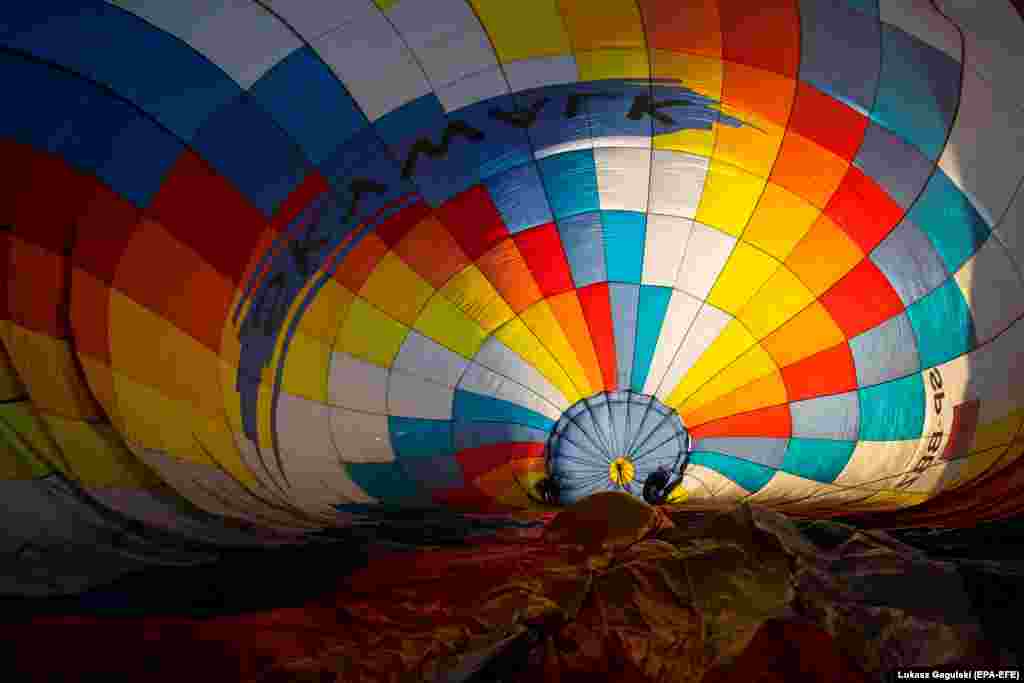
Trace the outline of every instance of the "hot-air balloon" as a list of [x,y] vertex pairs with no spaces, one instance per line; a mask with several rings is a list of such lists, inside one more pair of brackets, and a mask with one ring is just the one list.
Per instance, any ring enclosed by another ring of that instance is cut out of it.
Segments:
[[[981,614],[977,596],[1005,584],[1024,502],[1024,193],[1024,25],[1019,4],[998,0],[280,0],[37,0],[0,6],[0,270],[0,624],[6,664],[34,681],[119,671],[131,680],[516,680],[874,680],[900,667],[944,666],[1009,672],[1023,653],[1006,627]],[[330,590],[234,615],[182,613],[206,566],[226,566],[217,589],[267,595],[330,578]],[[958,555],[950,550],[976,526],[988,541]]]

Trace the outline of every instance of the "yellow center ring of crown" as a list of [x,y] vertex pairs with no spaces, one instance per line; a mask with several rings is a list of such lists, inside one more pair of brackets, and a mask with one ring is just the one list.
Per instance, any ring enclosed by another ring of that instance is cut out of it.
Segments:
[[612,482],[621,486],[627,485],[633,481],[635,474],[635,468],[632,462],[624,457],[618,457],[609,465],[609,476]]

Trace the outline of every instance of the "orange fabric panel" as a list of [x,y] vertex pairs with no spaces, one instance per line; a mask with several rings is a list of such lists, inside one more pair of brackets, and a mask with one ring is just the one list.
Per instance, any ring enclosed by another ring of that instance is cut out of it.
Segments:
[[[452,276],[470,265],[469,259],[443,224],[436,217],[431,216],[413,227],[408,233],[395,247],[395,252],[416,272],[436,289],[440,289]],[[356,292],[362,286],[360,281],[360,286],[352,289]],[[347,259],[343,269],[348,267]]]
[[507,238],[494,246],[477,261],[476,265],[515,313],[518,314],[542,298],[542,294],[526,262],[512,238]]
[[720,419],[697,426],[690,430],[691,436],[695,439],[713,437],[772,437],[789,438],[792,433],[792,422],[788,404],[760,409]]
[[832,195],[839,186],[846,174],[850,163],[789,129],[784,137],[777,160],[770,176],[770,181],[782,186],[804,199],[817,208],[824,209]]
[[587,323],[575,289],[550,298],[547,301],[566,336],[583,368],[591,387],[599,388],[604,385],[603,377]]

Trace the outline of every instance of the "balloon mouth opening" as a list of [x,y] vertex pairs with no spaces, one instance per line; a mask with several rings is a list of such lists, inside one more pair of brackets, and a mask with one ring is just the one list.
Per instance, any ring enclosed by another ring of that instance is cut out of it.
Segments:
[[651,490],[661,493],[678,481],[691,446],[690,435],[678,413],[650,395],[629,391],[605,391],[579,401],[564,412],[550,433],[546,446],[547,487],[560,504],[571,504],[590,495],[604,491],[622,491],[649,501]]

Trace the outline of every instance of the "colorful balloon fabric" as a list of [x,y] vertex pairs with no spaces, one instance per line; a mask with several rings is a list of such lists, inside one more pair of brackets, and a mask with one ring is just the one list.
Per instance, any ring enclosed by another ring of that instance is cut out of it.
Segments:
[[708,509],[744,500],[806,515],[898,510],[996,475],[1024,452],[1023,280],[1024,96],[1019,87],[1024,22],[1004,0],[771,0],[753,5],[745,0],[218,0],[209,2],[39,0],[0,8],[0,72],[8,94],[0,113],[0,268],[0,498],[0,551],[17,568],[0,592],[69,591],[80,577],[115,574],[130,562],[190,562],[223,544],[291,543],[318,529],[357,522],[381,505],[514,515],[540,508],[537,483],[551,476],[567,503],[603,489],[641,494],[646,476],[662,467],[683,475],[668,502]]

